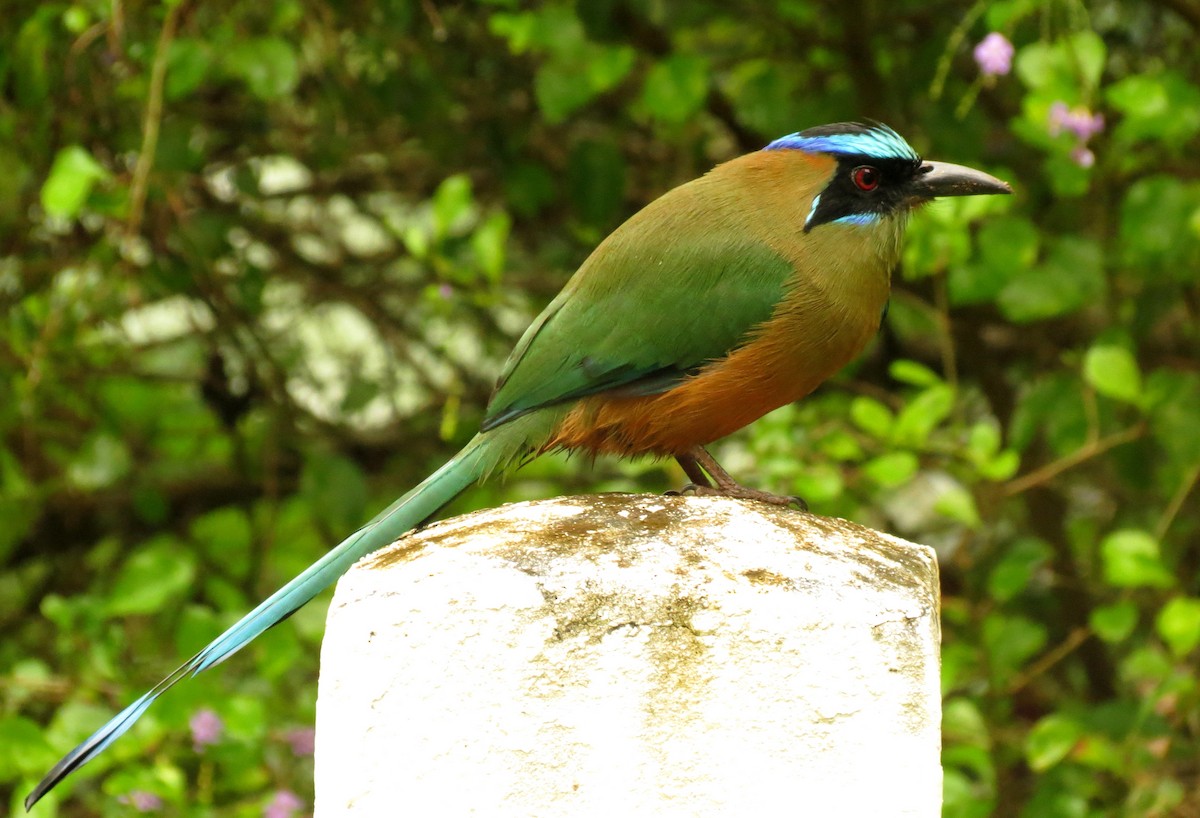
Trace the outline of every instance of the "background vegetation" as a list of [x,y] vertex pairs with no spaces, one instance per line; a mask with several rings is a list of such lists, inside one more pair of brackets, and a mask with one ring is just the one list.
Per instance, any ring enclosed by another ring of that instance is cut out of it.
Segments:
[[[806,401],[780,410],[718,447],[724,463],[748,483],[806,497],[816,513],[844,516],[937,547],[943,569],[946,816],[1200,816],[1200,698],[1194,669],[1200,632],[1200,59],[1200,4],[1195,0],[837,0],[591,0],[547,2],[155,2],[10,0],[0,16],[0,779],[0,802],[12,806],[62,753],[366,517],[439,465],[472,433],[512,341],[602,236],[650,199],[725,159],[812,124],[869,117],[891,123],[927,156],[981,166],[1014,182],[1016,196],[938,203],[915,218],[884,331],[861,362]],[[40,815],[299,815],[311,805],[311,728],[324,605],[315,603],[217,671],[174,690],[132,733],[38,808]],[[684,482],[671,464],[545,460],[469,494],[456,510],[537,496],[600,490],[661,491]]]

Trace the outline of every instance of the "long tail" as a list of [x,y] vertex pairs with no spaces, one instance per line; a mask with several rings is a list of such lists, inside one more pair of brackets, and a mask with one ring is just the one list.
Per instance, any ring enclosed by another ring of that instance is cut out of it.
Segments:
[[431,476],[398,500],[263,602],[195,655],[109,721],[57,763],[24,800],[27,811],[60,781],[95,757],[131,727],[159,696],[179,681],[219,664],[268,629],[282,621],[342,575],[360,558],[387,545],[428,519],[475,481],[484,477],[495,465],[495,451],[489,451],[487,436],[481,435],[472,440],[462,451]]

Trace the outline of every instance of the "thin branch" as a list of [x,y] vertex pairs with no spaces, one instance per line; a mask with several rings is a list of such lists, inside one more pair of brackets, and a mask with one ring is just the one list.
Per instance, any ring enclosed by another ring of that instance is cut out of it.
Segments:
[[1156,539],[1162,540],[1191,492],[1200,480],[1200,462],[1190,470],[1172,498],[1155,528]]
[[940,349],[944,376],[948,384],[956,389],[958,385],[958,373],[948,292],[948,277],[943,270],[934,276],[934,289],[938,330],[938,342]]
[[1013,680],[1008,687],[1008,694],[1012,695],[1021,689],[1079,648],[1091,635],[1089,629],[1080,627],[1072,630],[1064,641],[1052,650],[1046,653]]
[[1148,429],[1144,421],[1129,428],[1102,438],[1090,440],[1071,454],[1045,465],[1007,483],[1004,489],[1005,496],[1014,496],[1053,479],[1062,473],[1117,446],[1136,440],[1144,435]]
[[142,142],[134,172],[130,192],[130,209],[126,235],[135,236],[140,230],[144,212],[148,180],[155,158],[163,111],[163,100],[168,51],[176,33],[179,19],[186,4],[186,0],[182,0],[170,8],[161,30],[152,67],[144,120]]

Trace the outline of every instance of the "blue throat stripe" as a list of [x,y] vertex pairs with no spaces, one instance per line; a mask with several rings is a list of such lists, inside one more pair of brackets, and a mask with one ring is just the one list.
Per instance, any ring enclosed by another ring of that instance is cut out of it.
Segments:
[[850,214],[833,220],[834,224],[869,225],[878,222],[881,218],[880,213],[871,212]]
[[817,135],[807,135],[810,131],[797,132],[777,139],[766,146],[763,150],[796,149],[812,153],[825,153],[839,155],[859,155],[879,158],[918,161],[920,157],[900,135],[886,125],[878,124],[866,127],[859,131],[849,131],[842,133],[824,133]]

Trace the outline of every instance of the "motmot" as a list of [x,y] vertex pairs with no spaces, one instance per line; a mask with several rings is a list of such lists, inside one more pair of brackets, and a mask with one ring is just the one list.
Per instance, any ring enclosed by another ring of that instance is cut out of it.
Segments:
[[128,730],[153,702],[177,682],[217,665],[310,600],[362,558],[427,521],[472,484],[554,449],[596,455],[673,457],[681,464],[694,492],[785,504],[793,499],[741,486],[703,448],[779,407],[802,398],[860,353],[879,329],[910,214],[937,197],[1011,193],[1010,185],[986,173],[954,164],[926,161],[893,129],[876,122],[827,124],[787,135],[664,194],[627,220],[596,247],[561,291],[522,335],[501,373],[477,435],[446,464],[302,572],[68,753],[25,798],[27,810],[65,777],[92,759]]

